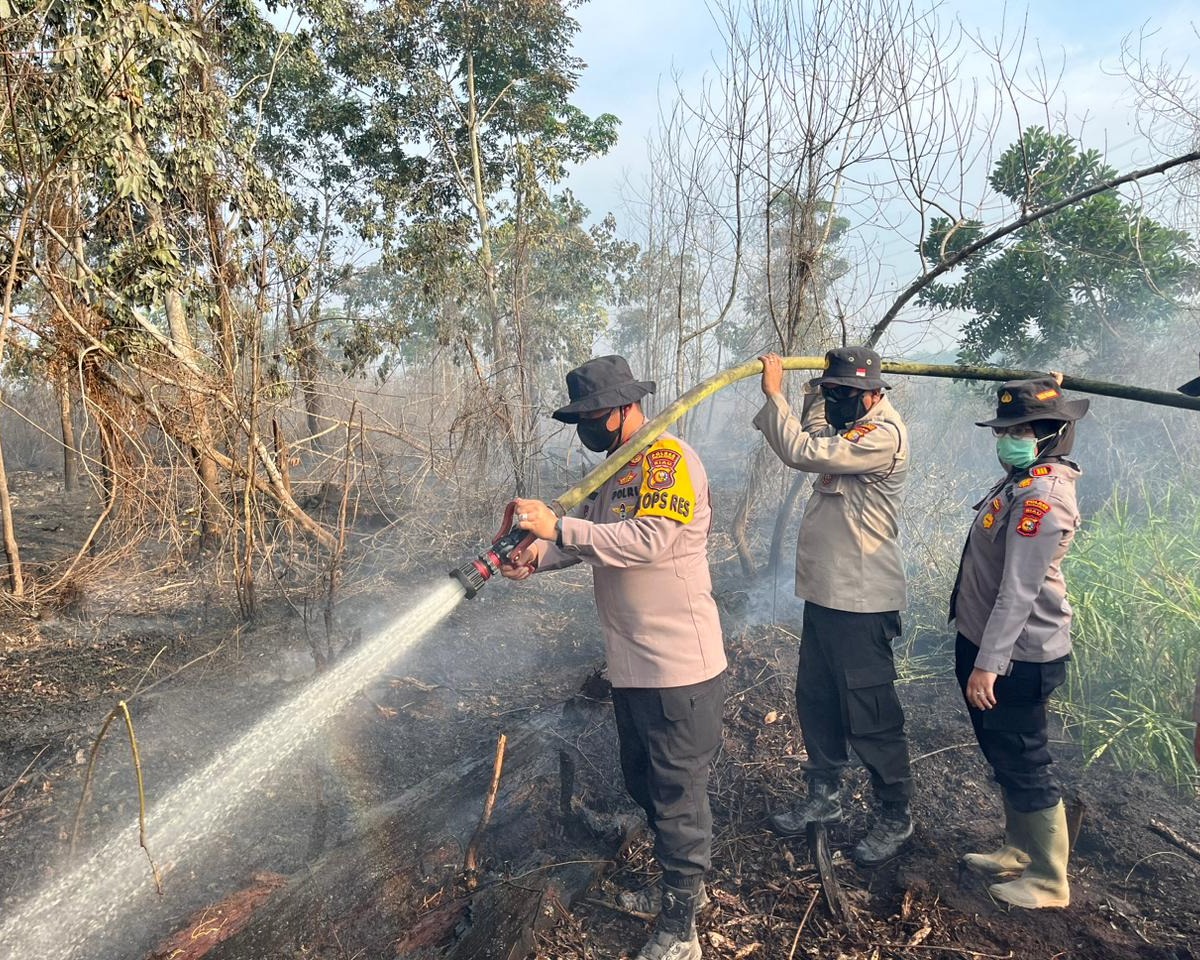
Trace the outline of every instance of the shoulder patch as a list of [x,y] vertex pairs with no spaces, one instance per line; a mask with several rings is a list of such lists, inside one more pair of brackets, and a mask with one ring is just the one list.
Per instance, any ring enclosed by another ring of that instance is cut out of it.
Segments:
[[878,425],[873,422],[868,422],[853,427],[841,436],[850,442],[857,443],[863,437],[877,429]]
[[1039,511],[1043,514],[1049,512],[1052,508],[1048,502],[1038,499],[1029,499],[1024,502],[1024,511],[1028,513],[1035,511]]
[[694,519],[695,509],[695,493],[682,449],[673,439],[666,439],[658,442],[646,452],[640,492],[637,507],[638,516],[664,516],[684,524],[690,523]]
[[1030,477],[1044,477],[1052,474],[1052,468],[1048,465],[1043,464],[1032,468],[1029,472]]

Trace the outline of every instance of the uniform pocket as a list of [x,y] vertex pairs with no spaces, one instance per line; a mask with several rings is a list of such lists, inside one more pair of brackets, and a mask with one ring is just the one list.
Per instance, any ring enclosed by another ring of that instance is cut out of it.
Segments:
[[1025,701],[1023,702],[999,703],[994,707],[980,713],[983,728],[991,731],[1024,734],[1035,734],[1046,726],[1046,712],[1045,703],[1041,701]]
[[857,735],[870,735],[896,729],[903,725],[903,712],[893,685],[896,675],[893,663],[881,663],[866,667],[848,668],[844,672],[847,691],[847,721],[852,732]]

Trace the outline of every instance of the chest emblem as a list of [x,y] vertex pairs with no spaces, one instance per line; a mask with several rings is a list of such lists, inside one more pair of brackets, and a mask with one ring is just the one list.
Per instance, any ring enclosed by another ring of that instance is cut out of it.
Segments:
[[1002,500],[998,497],[992,500],[991,507],[993,511],[998,511],[1002,508],[1003,504]]
[[1033,481],[1032,479],[1027,477],[1019,481],[1016,486],[1020,488],[1026,488],[1032,485]]
[[1052,472],[1052,468],[1047,465],[1040,465],[1033,468],[1029,471],[1030,477],[1042,477],[1050,475]]
[[636,501],[631,502],[622,502],[612,506],[611,509],[612,513],[617,516],[618,520],[624,520],[636,514]]
[[984,529],[991,529],[995,522],[995,517],[993,513],[989,512],[982,517],[981,524]]

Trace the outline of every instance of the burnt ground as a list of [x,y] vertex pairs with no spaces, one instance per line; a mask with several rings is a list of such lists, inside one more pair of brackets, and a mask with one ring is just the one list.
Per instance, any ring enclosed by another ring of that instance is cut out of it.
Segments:
[[[644,835],[621,848],[612,836],[598,838],[559,811],[558,753],[565,744],[576,761],[576,796],[608,814],[624,812],[607,709],[595,703],[564,739],[558,713],[598,662],[599,644],[585,571],[569,571],[548,582],[495,586],[457,612],[418,652],[385,670],[312,748],[267,785],[263,810],[221,841],[226,856],[174,893],[170,918],[106,957],[329,958],[492,956],[506,936],[487,898],[522,891],[540,874],[569,872],[580,895],[556,904],[527,956],[563,960],[631,956],[648,932],[647,920],[615,910],[615,893],[647,882],[650,866]],[[803,840],[780,842],[764,828],[766,814],[801,790],[801,746],[791,713],[795,642],[786,628],[747,623],[741,585],[717,545],[718,579],[731,661],[724,746],[711,781],[717,833],[711,905],[699,923],[707,958],[861,957],[1188,958],[1200,955],[1200,862],[1148,829],[1151,817],[1200,842],[1200,803],[1149,775],[1124,773],[1100,761],[1087,767],[1071,744],[1057,744],[1057,775],[1087,808],[1071,868],[1073,903],[1066,911],[1010,912],[992,902],[981,882],[958,871],[957,856],[997,839],[1000,808],[951,678],[949,653],[921,650],[902,689],[915,763],[917,835],[901,858],[875,871],[858,871],[844,855],[868,822],[864,773],[853,770],[849,821],[831,832],[839,877],[853,907],[853,924],[833,923],[824,905]],[[244,624],[208,558],[172,562],[143,551],[91,576],[68,603],[37,612],[0,610],[0,915],[62,869],[90,741],[117,700],[157,683],[131,700],[151,799],[187,775],[270,707],[298,694],[315,671],[312,645],[324,646],[316,588],[309,607],[263,585],[258,618]],[[386,623],[431,576],[402,551],[374,551],[376,564],[356,570],[339,599],[330,649],[335,652]],[[66,500],[36,476],[18,481],[18,519],[32,567],[68,551],[93,513],[84,499]],[[84,815],[84,842],[137,816],[126,745],[116,729],[100,755],[94,799]],[[481,844],[479,886],[471,898],[462,867],[464,842],[478,819],[499,732],[513,741],[494,818]],[[227,942],[201,951],[194,935],[204,907],[229,919]],[[193,944],[189,954],[160,949],[173,932]]]

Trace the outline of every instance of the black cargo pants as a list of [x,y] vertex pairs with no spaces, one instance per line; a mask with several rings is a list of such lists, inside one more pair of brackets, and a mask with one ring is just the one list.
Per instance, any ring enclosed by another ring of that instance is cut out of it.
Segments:
[[627,791],[644,810],[654,834],[654,851],[668,885],[686,888],[699,881],[711,864],[712,818],[707,791],[710,763],[721,745],[724,704],[724,674],[698,684],[667,688],[614,688],[612,692],[623,776]]
[[836,778],[849,761],[848,745],[868,769],[877,800],[887,803],[906,802],[913,793],[903,711],[894,688],[896,673],[891,642],[902,632],[899,612],[861,613],[836,610],[805,601],[796,688],[797,713],[808,758],[805,768],[809,776]]
[[[1012,661],[1010,674],[997,677],[994,686],[996,706],[986,711],[966,703],[978,743],[1009,803],[1019,812],[1030,813],[1058,805],[1062,793],[1050,776],[1049,767],[1053,761],[1048,748],[1047,717],[1046,708],[1049,697],[1066,679],[1066,658],[1046,663]],[[979,647],[959,633],[956,642],[956,676],[965,701],[966,686],[979,652]]]

